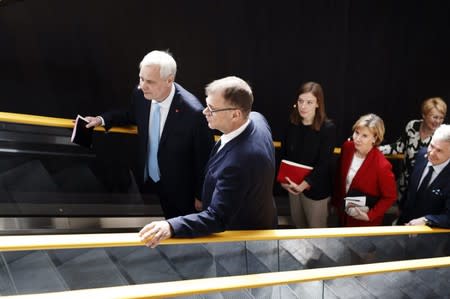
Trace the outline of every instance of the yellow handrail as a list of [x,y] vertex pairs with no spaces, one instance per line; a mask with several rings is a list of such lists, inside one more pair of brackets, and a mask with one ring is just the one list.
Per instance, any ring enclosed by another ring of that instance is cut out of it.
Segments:
[[[70,119],[50,117],[33,115],[4,112],[0,112],[0,122],[4,122],[24,124],[34,125],[41,126],[58,127],[67,128],[73,128],[74,124],[74,119]],[[109,132],[122,133],[132,134],[136,134],[137,132],[136,126],[128,126],[126,127],[114,127],[109,130]],[[95,130],[98,131],[105,131],[104,127],[96,127]]]
[[26,295],[8,296],[4,298],[15,298],[19,299],[36,298],[36,299],[43,298],[49,299],[56,298],[60,299],[83,298],[125,299],[150,298],[163,298],[201,294],[215,292],[223,292],[237,290],[247,288],[259,288],[278,285],[282,285],[322,280],[329,280],[350,277],[394,272],[431,269],[431,268],[450,267],[450,257],[439,257],[432,258],[376,263],[356,265],[310,269],[268,273],[210,278],[146,284],[100,288]]
[[[450,229],[431,228],[427,226],[376,226],[374,227],[344,227],[332,228],[298,229],[264,230],[248,231],[228,231],[198,238],[173,238],[163,241],[161,245],[169,245],[211,243],[249,241],[285,240],[292,239],[354,237],[364,236],[368,237],[377,236],[387,236],[415,234],[446,233],[450,233]],[[38,250],[57,249],[86,248],[112,247],[135,246],[141,246],[142,244],[137,233],[110,233],[106,234],[72,234],[30,235],[8,236],[0,236],[0,251]]]
[[[70,119],[50,117],[6,112],[0,112],[0,122],[6,122],[24,124],[43,126],[58,127],[69,128],[73,128],[73,121],[75,120]],[[108,132],[120,133],[133,134],[137,134],[137,126],[127,126],[125,127],[115,127],[111,128]],[[391,155],[386,155],[387,158],[392,159],[403,159],[405,155],[399,154],[393,154]],[[274,147],[278,149],[281,148],[282,144],[280,141],[273,141]],[[334,147],[334,154],[340,155],[341,149],[338,147]],[[104,127],[96,127],[95,130],[98,131],[105,131]],[[216,141],[221,137],[216,135],[214,136]]]

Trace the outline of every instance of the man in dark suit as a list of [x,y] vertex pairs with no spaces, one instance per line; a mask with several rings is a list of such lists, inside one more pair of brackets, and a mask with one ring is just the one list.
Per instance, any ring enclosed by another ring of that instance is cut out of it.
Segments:
[[275,229],[277,224],[277,216],[276,209],[272,194],[275,170],[274,148],[270,129],[266,120],[261,114],[251,111],[253,96],[250,86],[240,78],[234,77],[227,77],[213,82],[206,87],[207,106],[203,112],[210,128],[220,130],[223,134],[219,142],[212,151],[206,170],[202,196],[204,210],[198,213],[150,223],[140,231],[140,238],[150,247],[156,247],[162,240],[172,237],[195,237],[226,230],[255,229]]
[[139,168],[136,177],[141,184],[143,193],[156,194],[159,198],[165,217],[169,218],[196,212],[195,206],[201,206],[200,197],[204,176],[204,169],[213,144],[212,131],[208,128],[207,123],[202,115],[203,107],[197,98],[178,84],[174,82],[177,68],[175,60],[168,53],[160,51],[152,51],[146,55],[140,63],[139,84],[137,88],[133,90],[131,105],[129,111],[112,111],[96,117],[86,117],[89,121],[88,127],[103,125],[109,130],[110,126],[136,124],[138,128],[138,162]]
[[429,146],[419,151],[416,157],[416,163],[413,170],[405,197],[400,206],[401,214],[398,223],[409,225],[425,225],[450,228],[450,125],[442,124],[434,133]]

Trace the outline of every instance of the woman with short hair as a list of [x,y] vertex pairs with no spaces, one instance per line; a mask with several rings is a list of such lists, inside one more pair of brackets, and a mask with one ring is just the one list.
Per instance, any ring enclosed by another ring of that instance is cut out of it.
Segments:
[[397,196],[396,184],[391,164],[377,148],[383,139],[385,131],[384,123],[382,119],[374,114],[368,114],[360,117],[353,126],[353,131],[352,140],[345,141],[341,149],[341,155],[339,160],[332,203],[336,208],[342,225],[347,226],[374,226],[382,224],[385,212],[390,208],[395,201]]

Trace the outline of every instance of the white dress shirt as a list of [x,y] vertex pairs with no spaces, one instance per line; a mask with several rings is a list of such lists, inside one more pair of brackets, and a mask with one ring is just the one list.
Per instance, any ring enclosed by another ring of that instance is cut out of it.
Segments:
[[[159,104],[160,108],[160,137],[163,131],[165,122],[166,122],[167,118],[170,108],[175,92],[175,87],[173,83],[172,86],[170,93],[164,100],[159,102],[155,100],[152,100],[151,111],[150,109],[149,120],[149,126],[150,126],[150,116],[152,113],[152,109],[154,109],[154,105],[155,103]],[[150,127],[149,127],[149,131],[150,131]]]

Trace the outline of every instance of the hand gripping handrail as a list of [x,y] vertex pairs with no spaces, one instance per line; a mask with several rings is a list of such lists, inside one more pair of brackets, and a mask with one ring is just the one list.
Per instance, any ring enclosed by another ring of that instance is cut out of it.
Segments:
[[[427,226],[375,226],[373,227],[349,227],[327,228],[301,229],[292,229],[241,231],[229,231],[213,234],[205,237],[193,238],[173,238],[163,241],[161,245],[195,244],[204,243],[213,243],[247,241],[257,241],[278,240],[339,237],[377,236],[425,234],[440,233],[450,233],[450,229],[431,228]],[[5,236],[0,236],[0,251],[38,250],[57,249],[86,248],[113,247],[136,246],[143,245],[137,233],[104,233],[100,234],[64,234]]]

